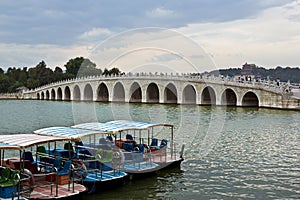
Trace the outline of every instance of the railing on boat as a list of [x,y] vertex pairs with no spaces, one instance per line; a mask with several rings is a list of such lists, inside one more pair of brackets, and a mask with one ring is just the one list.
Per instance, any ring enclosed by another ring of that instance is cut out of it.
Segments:
[[[59,185],[63,185],[68,184],[68,191],[70,191],[72,186],[72,193],[76,192],[75,191],[75,185],[74,185],[77,180],[76,179],[72,174],[74,174],[77,172],[73,165],[70,165],[69,173],[61,176],[59,175],[59,171],[53,164],[41,161],[40,161],[36,164],[39,165],[40,172],[38,173],[32,174],[31,170],[25,169],[21,169],[21,177],[18,188],[18,192],[19,196],[30,198],[31,194],[32,191],[36,188],[44,188],[48,186],[50,186],[50,195],[56,197],[58,197],[59,189]],[[47,154],[43,154],[44,158],[53,159],[54,157]],[[51,170],[51,173],[46,171]]]

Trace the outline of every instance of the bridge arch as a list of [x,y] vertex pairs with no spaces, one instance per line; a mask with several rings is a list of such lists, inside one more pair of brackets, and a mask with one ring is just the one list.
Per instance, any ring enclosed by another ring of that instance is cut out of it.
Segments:
[[49,100],[50,98],[50,93],[48,89],[46,92],[46,100]]
[[129,93],[130,100],[129,98],[129,102],[137,103],[135,102],[142,102],[142,91],[140,86],[139,83],[135,82],[131,85]]
[[84,95],[83,97],[84,101],[93,101],[93,90],[91,85],[90,84],[86,84],[84,88]]
[[73,90],[73,100],[78,101],[82,100],[81,99],[81,94],[80,89],[78,85],[75,85],[74,89]]
[[60,86],[57,90],[57,95],[56,99],[61,101],[62,99],[62,90]]
[[165,87],[164,92],[164,103],[166,103],[177,104],[178,100],[178,99],[177,95],[178,97],[176,86],[172,83],[170,83]]
[[120,82],[118,82],[114,85],[113,90],[113,101],[116,102],[125,102],[125,90],[123,84]]
[[224,90],[221,97],[221,105],[230,106],[236,106],[237,104],[237,96],[233,89],[229,88],[228,88]]
[[185,104],[196,104],[196,91],[194,86],[190,84],[188,84],[184,87],[182,95],[182,103]]
[[40,93],[37,93],[37,100],[40,100]]
[[64,100],[69,100],[67,101],[71,100],[71,92],[69,86],[66,86],[64,90]]
[[247,107],[258,107],[259,105],[259,101],[258,97],[254,92],[250,91],[249,91],[245,93],[242,98],[242,106]]
[[41,100],[44,100],[45,99],[45,95],[43,91],[41,93]]
[[51,92],[51,98],[50,96],[51,100],[55,100],[56,98],[56,93],[54,89],[52,89]]
[[146,90],[146,102],[149,103],[159,103],[159,88],[157,84],[152,82],[152,83],[149,84]]
[[108,88],[106,84],[102,82],[98,87],[97,90],[97,101],[104,102],[108,102],[109,100],[109,95]]
[[204,105],[216,105],[216,93],[214,89],[210,86],[206,86],[203,90],[201,96],[201,104]]

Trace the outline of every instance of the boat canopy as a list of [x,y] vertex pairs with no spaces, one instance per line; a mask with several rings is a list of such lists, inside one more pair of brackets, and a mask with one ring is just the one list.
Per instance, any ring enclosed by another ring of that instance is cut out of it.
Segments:
[[19,150],[36,145],[43,144],[43,143],[61,141],[66,140],[65,138],[50,136],[45,136],[33,134],[13,134],[11,135],[2,135],[0,139],[0,149],[14,149]]
[[16,145],[12,145],[0,142],[0,150],[4,149],[7,150],[5,149],[19,150],[20,148],[20,147]]
[[34,133],[41,135],[44,135],[53,136],[66,138],[70,140],[79,140],[81,137],[94,135],[97,134],[112,134],[112,133],[105,131],[99,130],[95,130],[89,129],[91,130],[78,128],[66,127],[47,127],[49,128],[45,128],[34,131]]
[[115,132],[113,133],[129,130],[144,130],[152,127],[159,126],[164,126],[173,127],[173,125],[171,124],[159,123],[143,122],[124,120],[118,120],[114,121],[110,121],[105,123],[94,122],[92,123],[87,123],[79,124],[71,127],[77,128],[93,130],[105,131],[110,132]]

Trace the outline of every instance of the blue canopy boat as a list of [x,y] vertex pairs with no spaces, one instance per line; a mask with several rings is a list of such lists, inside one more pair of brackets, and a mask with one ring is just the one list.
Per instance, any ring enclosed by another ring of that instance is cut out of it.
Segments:
[[137,157],[140,153],[144,158],[146,157],[153,162],[160,166],[155,170],[176,166],[178,167],[183,160],[184,145],[181,146],[181,149],[174,141],[174,125],[165,123],[140,122],[136,121],[122,120],[117,120],[115,121],[111,121],[104,123],[87,123],[79,124],[72,127],[79,128],[87,130],[92,130],[106,132],[113,132],[112,136],[116,136],[113,141],[115,145],[124,150],[128,153],[129,152]]
[[67,139],[73,142],[65,143],[63,148],[58,148],[52,149],[46,152],[52,155],[55,154],[67,158],[72,159],[73,163],[84,169],[85,173],[80,173],[78,175],[83,183],[88,189],[88,193],[98,192],[113,188],[119,185],[123,185],[127,176],[127,173],[122,171],[119,160],[122,158],[118,154],[114,154],[113,150],[107,149],[99,149],[97,145],[99,143],[94,141],[98,140],[98,136],[104,134],[100,131],[79,129],[68,127],[48,127],[50,128],[45,128],[34,131],[34,133],[41,135],[54,136]]
[[[23,199],[27,198],[30,199],[66,199],[73,198],[80,199],[86,190],[86,187],[75,182],[73,177],[71,174],[77,172],[71,168],[70,161],[66,160],[65,161],[61,170],[49,162],[42,162],[42,157],[48,161],[56,159],[56,157],[52,157],[45,154],[41,156],[37,150],[45,144],[49,146],[67,140],[63,138],[48,136],[41,136],[33,134],[15,134],[11,135],[2,135],[0,139],[0,162],[1,168],[0,199],[7,198],[14,199],[12,198]],[[44,169],[49,169],[49,171],[45,171]]]
[[[115,170],[117,169],[130,175],[130,179],[134,176],[145,176],[154,173],[159,169],[159,165],[153,162],[150,154],[145,154],[140,152],[126,151],[123,149],[118,147],[113,139],[113,137],[117,138],[116,133],[111,126],[100,128],[94,129],[90,129],[71,127],[51,127],[38,130],[33,132],[38,134],[56,136],[63,137],[71,139],[77,139],[77,143],[75,147],[82,159],[87,158],[90,156],[93,156],[101,162],[103,168],[109,168]],[[128,141],[128,146],[131,143]],[[84,160],[88,162],[88,159]]]

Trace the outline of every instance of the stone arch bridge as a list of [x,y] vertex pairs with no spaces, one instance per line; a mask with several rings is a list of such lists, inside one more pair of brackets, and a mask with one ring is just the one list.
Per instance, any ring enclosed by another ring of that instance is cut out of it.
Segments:
[[291,99],[291,95],[286,83],[279,86],[274,82],[259,82],[253,81],[245,82],[241,82],[232,78],[230,80],[219,77],[210,77],[186,75],[152,74],[141,73],[135,74],[130,73],[120,76],[115,76],[111,77],[99,76],[84,77],[52,83],[32,90],[23,91],[23,99],[53,100],[66,101],[90,101],[109,102],[160,103],[209,105],[234,106],[244,106],[265,107],[289,109],[300,109],[299,99]]

